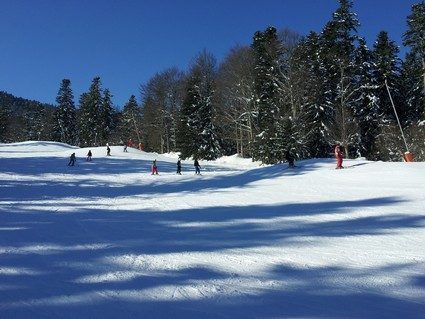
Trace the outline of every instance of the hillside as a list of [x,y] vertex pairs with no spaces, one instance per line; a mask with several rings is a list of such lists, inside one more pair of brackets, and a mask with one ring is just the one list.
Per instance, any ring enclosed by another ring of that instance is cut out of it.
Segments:
[[52,118],[55,107],[50,104],[41,103],[37,101],[21,98],[5,92],[0,90],[0,142],[11,142],[22,141],[28,139],[42,139],[51,137],[52,123]]
[[21,111],[25,108],[43,107],[48,108],[53,108],[54,106],[50,104],[42,103],[34,100],[24,99],[26,98],[17,97],[11,94],[4,91],[0,91],[0,107],[7,108],[14,112]]
[[[286,164],[266,166],[233,156],[210,162],[201,162],[203,176],[195,176],[192,161],[184,161],[181,176],[175,174],[176,155],[147,153],[132,149],[125,154],[120,146],[112,146],[112,157],[106,157],[106,148],[92,148],[93,162],[84,161],[88,149],[50,142],[26,142],[0,145],[0,318],[335,318],[422,318],[425,311],[425,210],[425,163],[394,163],[346,160],[344,170],[335,170],[334,159],[320,159],[297,162],[298,168],[290,170]],[[150,176],[150,164],[157,158],[160,176]],[[77,156],[77,166],[67,167],[69,155],[74,151]]]

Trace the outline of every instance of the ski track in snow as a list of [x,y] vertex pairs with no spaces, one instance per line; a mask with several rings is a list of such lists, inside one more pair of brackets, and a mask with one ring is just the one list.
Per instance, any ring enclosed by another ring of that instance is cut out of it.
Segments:
[[[176,154],[159,155],[130,149],[124,154],[119,146],[112,146],[112,157],[106,157],[106,148],[92,148],[93,162],[84,161],[88,150],[51,142],[27,142],[12,144],[0,144],[0,318],[240,318],[424,318],[425,308],[425,163],[389,163],[348,160],[343,163],[353,169],[335,170],[333,159],[305,160],[299,169],[286,169],[286,165],[265,166],[235,157],[225,157],[213,162],[201,162],[203,176],[195,176],[192,161],[183,161],[183,175],[175,175]],[[150,164],[154,158],[158,160],[159,176],[150,176]],[[77,152],[77,166],[67,167],[70,152]]]

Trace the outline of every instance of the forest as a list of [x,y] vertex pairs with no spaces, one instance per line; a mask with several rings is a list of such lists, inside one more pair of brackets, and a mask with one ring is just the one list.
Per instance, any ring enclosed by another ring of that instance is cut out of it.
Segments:
[[139,96],[131,95],[125,105],[117,106],[112,103],[113,92],[102,86],[101,77],[94,77],[87,91],[74,101],[71,79],[63,79],[59,86],[55,106],[15,97],[7,92],[0,92],[0,142],[7,143],[29,140],[51,140],[84,147],[133,142],[147,151],[161,153],[180,152],[182,158],[195,158],[212,160],[224,155],[234,154],[271,164],[283,162],[288,151],[297,159],[330,157],[335,144],[342,144],[346,158],[364,157],[369,160],[401,161],[405,151],[413,152],[416,161],[425,161],[425,5],[424,1],[412,6],[402,41],[408,52],[401,59],[398,47],[386,31],[381,31],[370,49],[357,30],[360,24],[351,0],[339,0],[339,6],[321,31],[300,35],[289,29],[278,30],[272,26],[254,33],[251,46],[234,46],[220,63],[205,49],[196,55],[187,71],[174,67],[159,71],[140,87]]

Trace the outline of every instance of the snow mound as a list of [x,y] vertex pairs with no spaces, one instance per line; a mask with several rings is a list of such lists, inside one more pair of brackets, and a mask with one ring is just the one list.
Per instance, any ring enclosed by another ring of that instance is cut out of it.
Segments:
[[11,143],[6,144],[0,143],[0,152],[13,152],[24,153],[28,152],[32,153],[35,152],[55,152],[76,149],[78,149],[78,147],[63,143],[58,142],[44,141],[27,141],[23,142]]
[[244,158],[242,157],[238,154],[233,154],[235,155],[221,157],[214,161],[217,164],[222,164],[228,166],[233,166],[241,168],[251,168],[258,167],[262,164],[258,161],[254,161],[250,158]]

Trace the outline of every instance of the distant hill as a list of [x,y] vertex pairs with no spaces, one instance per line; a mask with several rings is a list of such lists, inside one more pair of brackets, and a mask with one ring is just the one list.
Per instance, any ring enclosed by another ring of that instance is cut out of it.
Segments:
[[0,91],[0,142],[15,142],[29,140],[51,139],[52,120],[55,107],[54,105],[18,97],[4,91]]
[[11,94],[4,91],[0,91],[0,107],[8,108],[9,109],[13,111],[17,111],[17,110],[26,108],[37,107],[54,108],[54,105],[40,102],[19,97],[17,97]]

